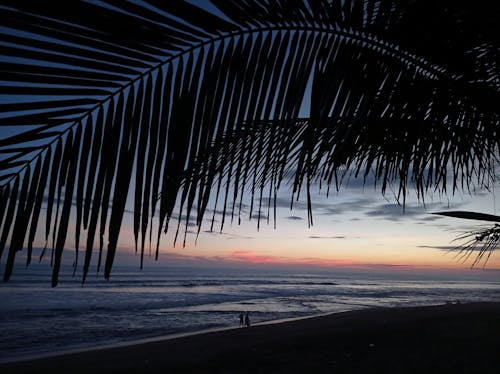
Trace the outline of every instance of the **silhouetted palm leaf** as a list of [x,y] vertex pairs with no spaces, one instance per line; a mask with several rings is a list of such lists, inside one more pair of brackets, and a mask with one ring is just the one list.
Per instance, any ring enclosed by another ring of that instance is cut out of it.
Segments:
[[464,263],[473,256],[471,267],[479,265],[482,261],[485,266],[493,251],[497,249],[500,238],[500,224],[495,224],[493,227],[483,228],[466,232],[456,238],[455,241],[461,241],[462,243],[453,251],[458,251],[457,255]]
[[448,211],[444,212],[436,212],[431,214],[433,214],[451,217],[458,218],[476,220],[495,222],[500,222],[500,216],[493,215],[482,213],[473,212],[467,211]]
[[494,222],[498,222],[492,227],[483,228],[464,232],[453,241],[463,241],[456,250],[458,250],[458,255],[465,263],[473,254],[475,256],[471,266],[473,267],[477,265],[482,261],[485,265],[491,254],[497,247],[500,240],[500,216],[474,212],[464,211],[450,211],[446,212],[437,212],[433,214],[457,218]]
[[[453,189],[488,183],[498,154],[499,49],[496,25],[498,14],[491,2],[350,0],[346,1],[252,0],[239,1],[212,0],[223,15],[180,1],[75,1],[69,2],[3,1],[0,6],[2,57],[0,62],[1,80],[0,126],[5,134],[0,141],[1,224],[0,255],[9,242],[4,280],[10,277],[15,256],[27,243],[29,263],[42,207],[46,206],[45,239],[53,250],[53,286],[56,282],[69,227],[75,225],[76,269],[82,229],[86,233],[83,278],[87,275],[97,235],[99,242],[99,266],[107,240],[104,277],[109,278],[127,198],[133,192],[135,245],[143,257],[148,231],[150,241],[155,217],[157,237],[168,227],[177,205],[188,221],[196,212],[196,223],[200,226],[211,195],[219,196],[225,215],[232,200],[231,217],[240,216],[242,199],[247,190],[253,208],[254,199],[271,202],[286,175],[290,175],[295,196],[305,189],[310,208],[309,185],[318,178],[328,185],[339,182],[345,170],[366,176],[372,169],[384,192],[387,183],[398,182],[403,201],[408,183],[415,184],[420,194],[431,188],[446,190],[450,174]],[[300,120],[299,113],[306,100],[310,105],[310,118]]]

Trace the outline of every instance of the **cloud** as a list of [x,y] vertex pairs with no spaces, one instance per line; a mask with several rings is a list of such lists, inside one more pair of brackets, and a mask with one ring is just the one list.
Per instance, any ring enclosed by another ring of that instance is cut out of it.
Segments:
[[427,215],[425,216],[420,218],[420,221],[431,222],[438,220],[440,220],[444,218],[443,216],[431,215]]
[[326,215],[338,215],[346,213],[361,212],[372,206],[378,200],[374,199],[376,198],[363,196],[364,197],[359,197],[351,198],[351,200],[339,202],[335,202],[330,204],[315,205],[312,209],[317,209],[317,214]]
[[340,258],[334,259],[330,259],[311,257],[305,257],[295,258],[282,256],[266,255],[258,253],[252,250],[235,250],[222,260],[229,262],[241,264],[264,265],[270,265],[277,266],[281,265],[292,266],[307,266],[329,268],[334,267],[340,269],[361,270],[359,271],[372,270],[378,270],[382,271],[395,270],[404,270],[431,267],[431,265],[422,265],[398,264],[376,263],[357,263],[350,260]]
[[[327,198],[323,195],[312,199],[311,208],[312,206],[313,215],[332,215],[337,216],[346,213],[359,212],[365,210],[373,205],[377,200],[376,198],[368,196],[361,196],[349,197],[349,200],[341,200],[339,197],[333,196]],[[302,201],[294,201],[293,204],[292,210],[297,211],[308,211],[307,203]],[[283,208],[290,209],[290,199],[277,198],[276,204],[278,208]]]
[[376,180],[373,174],[368,174],[365,179],[361,176],[356,177],[347,175],[344,178],[340,186],[342,188],[347,190],[354,189],[362,189],[360,190],[369,189],[375,190]]
[[[392,269],[396,268],[413,269],[415,268],[415,265],[405,264],[392,264],[380,263],[377,263],[373,264],[361,264],[359,265],[366,268],[382,270],[383,269]],[[432,265],[428,265],[422,264],[424,265],[420,265],[417,267],[432,267]]]
[[284,218],[288,220],[295,221],[304,220],[304,218],[297,216],[289,216],[287,217]]
[[254,237],[252,236],[245,235],[241,235],[225,232],[223,230],[223,232],[212,230],[204,230],[203,233],[211,235],[215,235],[229,240],[230,239],[254,239]]
[[413,217],[425,214],[427,213],[423,207],[414,205],[407,205],[404,207],[398,204],[382,204],[364,213],[368,216],[375,217],[380,217],[389,220],[399,220],[403,217]]
[[346,237],[344,236],[317,236],[313,235],[308,237],[308,238],[313,239],[346,239]]
[[[437,249],[439,250],[449,252],[479,252],[483,251],[483,247],[481,245],[477,246],[478,247],[464,249],[463,247],[456,245],[458,246],[429,246],[421,245],[417,247],[420,248]],[[491,248],[491,251],[500,249],[500,247],[498,246],[496,247]]]
[[[173,252],[160,251],[159,257],[159,261],[151,261],[147,266],[182,266],[189,267],[193,266],[210,267],[223,267],[228,265],[222,257],[218,256],[197,256],[185,255]],[[129,255],[130,259],[128,261],[129,263],[133,260],[132,257],[138,257],[131,254]]]
[[235,250],[225,259],[230,260],[235,260],[252,263],[278,263],[282,262],[285,258],[284,257],[269,255],[259,255],[254,253],[256,252],[249,250]]
[[[234,206],[234,213],[233,210],[233,202],[231,201],[232,202],[228,202],[225,214],[226,216],[230,216],[233,214],[237,217],[240,210],[240,205],[238,201]],[[215,216],[221,216],[224,214],[224,210],[220,209],[206,208],[205,213],[210,215],[211,216],[215,214]],[[249,206],[246,204],[242,203],[241,206],[241,212],[244,213],[248,213],[249,211]]]
[[[285,208],[289,209],[291,205],[292,201],[291,198],[276,197],[276,207],[279,208]],[[299,202],[293,201],[293,207],[299,209],[307,209],[307,205],[303,203]]]
[[257,213],[253,214],[252,213],[251,219],[257,220],[264,221],[268,220],[268,218],[267,214],[261,213],[259,217],[259,214]]
[[[398,204],[386,203],[384,204],[379,204],[372,209],[365,212],[366,216],[380,218],[392,221],[400,221],[401,219],[412,218],[419,218],[419,220],[432,221],[436,220],[440,216],[431,215],[431,212],[434,211],[443,209],[443,204],[441,203],[426,204],[426,205],[417,203],[407,204],[405,206]],[[460,205],[457,204],[453,206],[455,208]]]
[[330,267],[333,266],[350,266],[352,262],[341,259],[327,259],[307,257],[303,258],[296,258],[281,256],[259,254],[252,250],[235,250],[223,259],[226,261],[240,263],[265,265],[308,266]]

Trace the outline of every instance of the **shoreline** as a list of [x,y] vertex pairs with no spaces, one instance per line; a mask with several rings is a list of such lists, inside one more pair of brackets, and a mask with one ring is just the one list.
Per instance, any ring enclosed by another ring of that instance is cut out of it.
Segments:
[[[106,342],[90,346],[76,346],[72,348],[50,352],[33,353],[22,356],[14,356],[10,358],[0,359],[0,365],[7,364],[13,364],[36,360],[47,359],[66,355],[111,349],[133,346],[171,340],[212,333],[217,332],[221,332],[246,328],[235,324],[234,326],[226,326],[209,328],[198,330],[189,331],[157,335],[144,337],[140,337],[133,339],[106,343]],[[252,323],[251,327],[272,325],[285,323],[308,319],[328,316],[343,313],[347,313],[358,310],[384,308],[382,307],[363,307],[361,308],[308,315],[302,316],[268,320]]]
[[261,325],[256,324],[248,328],[233,328],[165,339],[158,336],[152,341],[105,349],[98,347],[84,352],[70,353],[37,359],[0,364],[0,372],[5,373],[33,373],[38,372],[65,373],[186,372],[336,372],[469,372],[493,373],[497,371],[500,364],[497,348],[500,344],[500,303],[484,302],[433,306],[362,309]]

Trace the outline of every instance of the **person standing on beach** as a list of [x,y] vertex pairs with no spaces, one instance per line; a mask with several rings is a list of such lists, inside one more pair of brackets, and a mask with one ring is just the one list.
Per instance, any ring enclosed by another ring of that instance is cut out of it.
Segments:
[[245,315],[245,325],[248,327],[250,327],[250,323],[249,312],[247,311]]
[[241,328],[244,324],[244,313],[242,312],[240,312],[239,316],[240,326]]

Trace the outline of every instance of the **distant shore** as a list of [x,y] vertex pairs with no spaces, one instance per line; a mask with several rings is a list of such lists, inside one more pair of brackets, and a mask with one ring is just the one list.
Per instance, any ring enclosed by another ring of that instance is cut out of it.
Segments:
[[166,339],[156,338],[126,345],[69,353],[61,355],[0,365],[0,373],[167,373],[243,372],[247,373],[286,372],[331,372],[360,373],[375,372],[398,373],[497,373],[500,366],[500,303],[466,303],[425,307],[365,309],[285,322],[258,325],[247,328],[228,329]]

